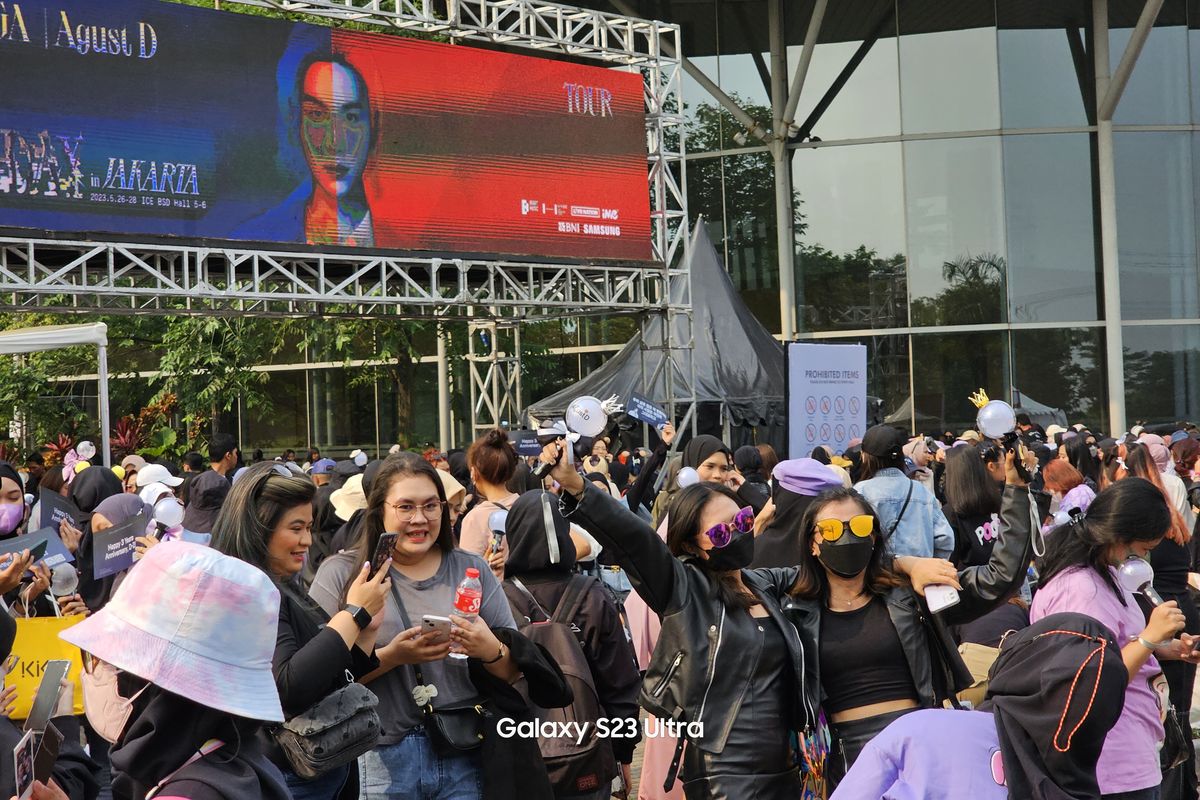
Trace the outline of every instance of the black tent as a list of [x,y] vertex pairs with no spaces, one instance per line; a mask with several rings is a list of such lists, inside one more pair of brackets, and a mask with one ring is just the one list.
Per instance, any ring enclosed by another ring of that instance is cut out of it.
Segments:
[[[770,443],[781,453],[784,443],[784,356],[782,347],[752,314],[734,288],[703,225],[698,225],[693,237],[689,262],[693,312],[694,360],[698,431],[723,437],[726,420],[730,427],[728,444]],[[646,327],[645,346],[641,332],[607,362],[575,384],[527,407],[525,417],[541,420],[562,415],[570,401],[584,394],[604,399],[615,394],[625,402],[634,390],[665,407],[667,396],[663,362],[664,324],[660,319]],[[679,368],[673,381],[677,404],[683,402],[679,372],[688,370],[684,351],[675,351]],[[684,341],[686,323],[680,322],[678,341]],[[681,418],[686,409],[677,405],[677,413]]]

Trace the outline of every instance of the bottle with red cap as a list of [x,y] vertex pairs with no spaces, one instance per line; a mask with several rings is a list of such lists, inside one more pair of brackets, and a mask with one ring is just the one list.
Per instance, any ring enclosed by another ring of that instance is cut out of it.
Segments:
[[[456,589],[453,613],[464,618],[472,624],[478,616],[482,599],[482,588],[479,569],[474,568],[466,568],[465,577]],[[450,657],[460,659],[468,658],[466,654],[452,649]]]

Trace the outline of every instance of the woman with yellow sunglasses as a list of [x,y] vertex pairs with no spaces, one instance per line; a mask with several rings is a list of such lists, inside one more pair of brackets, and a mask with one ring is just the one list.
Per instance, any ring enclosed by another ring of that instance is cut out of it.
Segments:
[[[886,553],[878,519],[871,505],[853,489],[831,489],[818,496],[807,508],[799,528],[807,538],[799,566],[799,577],[784,610],[799,632],[811,659],[806,690],[814,695],[830,723],[832,747],[825,767],[831,792],[867,742],[894,720],[916,709],[938,707],[972,682],[945,627],[977,618],[1007,600],[1019,587],[1031,557],[1030,495],[1008,455],[1000,534],[987,564],[957,570],[945,560],[903,557],[892,560]],[[924,588],[935,583],[959,589],[957,603],[934,614],[923,600]]]

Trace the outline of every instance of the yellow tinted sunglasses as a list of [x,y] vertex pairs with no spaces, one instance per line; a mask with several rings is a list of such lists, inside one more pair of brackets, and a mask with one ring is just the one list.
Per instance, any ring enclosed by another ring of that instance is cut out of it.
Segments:
[[817,531],[825,542],[834,542],[841,538],[847,530],[859,538],[865,538],[872,534],[875,524],[874,517],[869,515],[856,515],[848,521],[833,518],[818,520],[815,525]]

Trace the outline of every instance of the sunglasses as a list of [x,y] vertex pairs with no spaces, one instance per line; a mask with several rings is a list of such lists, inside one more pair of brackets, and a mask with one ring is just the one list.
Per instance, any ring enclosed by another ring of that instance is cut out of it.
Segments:
[[747,533],[753,530],[754,520],[754,513],[752,507],[743,507],[737,514],[732,523],[721,523],[709,529],[705,534],[710,540],[715,548],[722,548],[729,544],[733,536],[734,532]]
[[875,518],[870,515],[856,515],[848,521],[833,518],[818,520],[815,525],[817,531],[825,542],[834,542],[841,538],[847,530],[858,538],[865,538],[871,535],[875,527]]

